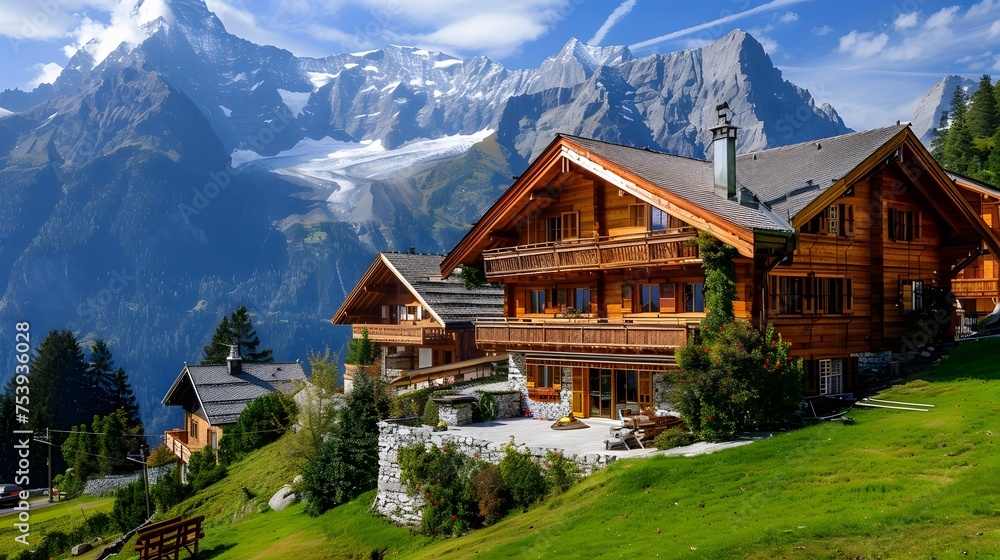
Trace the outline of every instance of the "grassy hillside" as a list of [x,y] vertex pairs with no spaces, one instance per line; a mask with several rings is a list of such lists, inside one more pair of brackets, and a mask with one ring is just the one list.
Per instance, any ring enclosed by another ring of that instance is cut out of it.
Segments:
[[281,512],[263,511],[261,505],[293,474],[282,440],[233,468],[229,477],[178,507],[183,514],[207,513],[205,548],[212,559],[291,558],[513,558],[830,558],[993,557],[1000,548],[1000,416],[1000,374],[992,363],[1000,352],[1000,340],[963,344],[944,362],[921,377],[885,393],[884,398],[937,405],[931,412],[855,410],[856,425],[822,424],[708,456],[642,459],[617,462],[559,497],[492,527],[460,538],[432,541],[368,515],[372,493],[314,519],[305,515],[300,504]]
[[[48,506],[46,498],[36,498],[31,501],[32,505],[30,516],[31,531],[28,540],[31,548],[40,544],[48,532],[55,531],[70,532],[83,524],[87,516],[100,512],[110,513],[113,505],[113,498],[108,497],[102,498],[83,497]],[[0,557],[7,555],[12,557],[22,552],[27,547],[15,541],[15,537],[22,533],[13,525],[18,522],[16,514],[9,514],[0,518]]]

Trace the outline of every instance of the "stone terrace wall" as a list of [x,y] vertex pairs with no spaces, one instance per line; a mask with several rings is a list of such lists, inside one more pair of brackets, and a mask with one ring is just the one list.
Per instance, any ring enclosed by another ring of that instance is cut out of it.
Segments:
[[[424,502],[421,496],[410,496],[401,481],[401,474],[397,458],[398,450],[416,444],[442,446],[446,443],[453,443],[459,453],[498,465],[504,454],[505,443],[491,442],[445,431],[435,432],[425,427],[412,427],[383,422],[380,425],[378,490],[374,506],[377,511],[395,522],[405,525],[416,525],[420,523]],[[614,454],[595,454],[568,456],[579,465],[583,474],[587,475],[606,466],[617,458]],[[518,444],[520,450],[526,449],[535,457],[544,459],[547,451],[562,451],[557,449],[533,448]]]
[[[110,475],[96,479],[87,480],[83,494],[100,497],[113,495],[117,489],[133,482],[143,480],[143,471],[140,470],[130,473],[115,475]],[[149,484],[152,485],[156,483],[161,476],[169,475],[173,475],[176,467],[174,463],[173,463],[149,469]]]

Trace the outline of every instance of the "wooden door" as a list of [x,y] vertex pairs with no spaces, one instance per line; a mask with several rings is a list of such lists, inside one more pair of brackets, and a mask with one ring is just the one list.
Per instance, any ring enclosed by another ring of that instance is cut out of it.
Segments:
[[584,374],[585,368],[574,367],[572,375],[572,397],[571,410],[574,415],[582,418],[589,417],[588,408],[586,405],[588,391],[587,386],[587,376]]

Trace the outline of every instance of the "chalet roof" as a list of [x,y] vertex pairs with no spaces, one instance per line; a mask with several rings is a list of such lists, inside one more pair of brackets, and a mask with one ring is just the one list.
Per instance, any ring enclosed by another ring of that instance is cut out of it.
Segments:
[[503,287],[487,285],[467,290],[458,274],[454,274],[442,280],[440,266],[445,256],[441,255],[402,253],[382,253],[381,255],[399,274],[401,278],[415,291],[415,295],[425,302],[431,312],[439,318],[442,324],[446,327],[464,323],[470,323],[479,318],[503,317]]
[[442,325],[447,328],[470,323],[478,318],[502,317],[503,313],[503,288],[498,286],[487,285],[471,289],[466,289],[457,273],[442,280],[440,268],[444,255],[382,252],[375,260],[334,316],[333,322],[339,324],[347,323],[348,308],[369,305],[362,302],[367,282],[373,281],[388,270],[399,279]]
[[819,140],[738,155],[736,161],[737,181],[748,188],[780,217],[789,220],[829,188],[859,165],[908,126],[902,124],[825,138]]
[[[713,162],[674,155],[647,149],[642,149],[573,136],[563,135],[573,143],[601,157],[671,193],[686,200],[707,211],[748,229],[791,231],[788,225],[775,220],[764,212],[717,196],[714,192],[714,166]],[[737,167],[738,182],[740,166],[738,162]]]
[[947,176],[960,187],[977,193],[995,198],[1000,198],[1000,190],[993,186],[957,173],[946,171]]
[[215,426],[233,424],[248,403],[261,396],[277,391],[287,395],[294,391],[296,386],[308,380],[299,362],[283,363],[253,363],[243,362],[241,366],[242,372],[236,375],[229,375],[226,364],[210,365],[186,365],[161,402],[166,405],[180,405],[186,389],[192,387],[210,424]]

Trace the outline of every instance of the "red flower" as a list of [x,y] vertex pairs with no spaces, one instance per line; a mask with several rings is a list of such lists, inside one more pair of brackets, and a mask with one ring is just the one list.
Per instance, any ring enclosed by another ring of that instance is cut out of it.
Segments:
[[420,484],[416,484],[415,487],[415,489],[419,491],[420,487]]
[[452,521],[456,521],[457,520],[457,516],[453,514],[452,516],[451,514],[451,519]]
[[708,421],[711,421],[713,417],[711,416],[713,415],[708,415],[707,418]]

